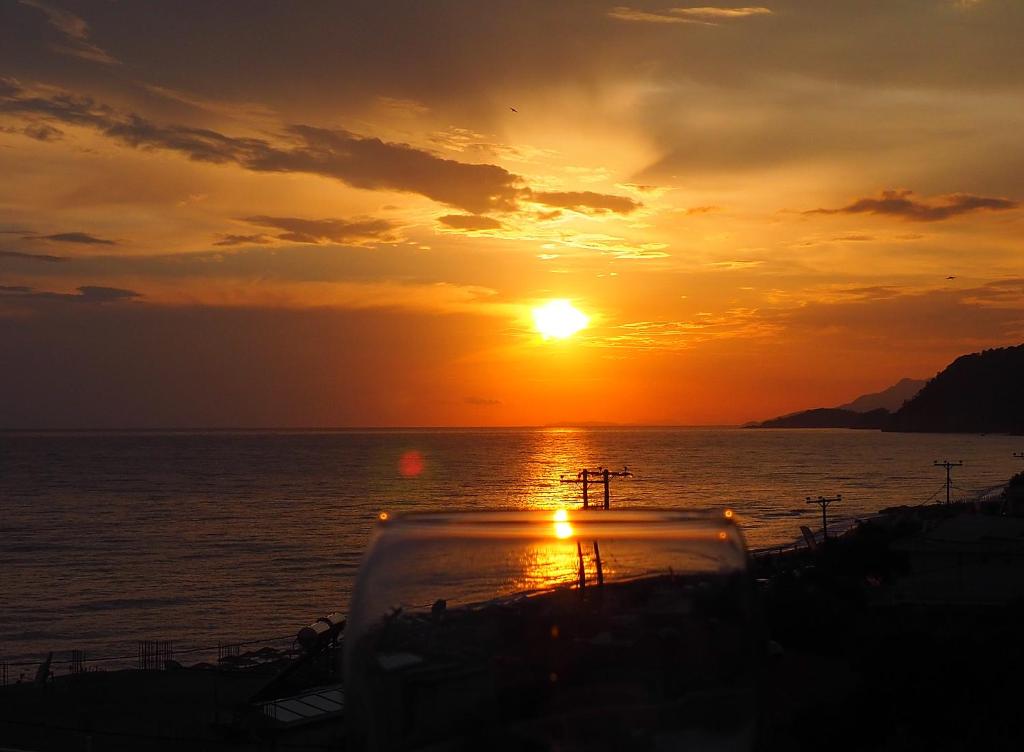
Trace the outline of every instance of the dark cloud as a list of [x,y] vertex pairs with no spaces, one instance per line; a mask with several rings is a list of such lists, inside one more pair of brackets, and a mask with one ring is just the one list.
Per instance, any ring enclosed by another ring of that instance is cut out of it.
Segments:
[[1019,203],[1008,199],[979,196],[968,194],[954,194],[926,201],[920,201],[913,198],[913,192],[908,190],[885,190],[879,198],[861,198],[846,206],[835,209],[817,209],[804,212],[806,214],[859,214],[863,213],[896,216],[907,220],[927,222],[940,221],[961,215],[985,210],[996,211],[1018,208]]
[[54,51],[78,58],[109,65],[119,64],[120,61],[90,41],[90,29],[88,24],[80,17],[64,9],[55,7],[40,0],[19,0],[21,5],[34,8],[44,13],[50,26],[58,32],[60,40],[49,45]]
[[48,263],[58,263],[68,261],[67,257],[63,257],[54,255],[40,254],[35,254],[13,251],[6,251],[0,250],[0,258],[5,258],[22,259],[32,261],[36,261]]
[[[393,223],[382,219],[363,219],[355,220],[331,219],[309,219],[290,217],[255,216],[244,219],[248,223],[263,227],[268,227],[283,231],[276,238],[282,241],[313,244],[334,243],[353,243],[373,241],[392,241],[398,238],[394,233],[395,227]],[[235,238],[242,237],[249,238],[266,236],[230,236]],[[217,245],[235,244],[222,242]],[[250,239],[241,242],[255,242]]]
[[100,238],[84,232],[67,232],[47,235],[29,235],[24,238],[28,240],[40,239],[58,242],[93,245],[115,245],[116,241]]
[[92,303],[113,303],[141,297],[140,293],[128,289],[100,286],[80,286],[75,294],[40,291],[30,287],[18,286],[5,286],[0,288],[0,294],[6,298],[12,298],[19,301],[46,301]]
[[623,214],[631,213],[643,205],[639,202],[627,197],[584,191],[561,192],[529,191],[528,196],[530,200],[549,206],[567,209],[583,213],[604,213],[611,212]]
[[445,159],[407,145],[385,142],[376,138],[365,138],[349,132],[298,125],[287,128],[290,145],[275,145],[264,139],[228,136],[209,129],[158,125],[134,113],[123,116],[89,98],[70,95],[32,96],[9,79],[0,86],[0,112],[50,118],[66,123],[96,128],[109,137],[135,147],[169,149],[183,154],[192,160],[217,164],[235,164],[257,172],[301,172],[331,177],[358,188],[418,193],[436,201],[477,213],[491,209],[513,209],[522,180],[497,165],[464,163]]
[[479,397],[470,396],[465,398],[465,403],[467,404],[479,406],[497,406],[502,404],[502,401],[498,399]]
[[243,235],[237,234],[222,234],[219,240],[213,243],[214,246],[233,246],[249,244],[264,244],[272,242],[274,238],[268,235],[262,234]]
[[[387,143],[375,138],[363,138],[347,132],[304,126],[293,126],[288,130],[302,141],[302,147],[278,158],[282,169],[315,172],[335,177],[358,188],[396,190],[422,194],[436,201],[477,213],[493,209],[513,209],[523,180],[498,166],[489,164],[469,164],[441,158],[424,151],[402,144]],[[272,159],[268,168],[273,169],[275,163]]]
[[256,172],[301,172],[333,178],[357,188],[417,193],[438,202],[477,214],[493,210],[514,211],[520,198],[556,206],[572,206],[580,211],[632,211],[640,204],[627,198],[590,192],[566,193],[529,191],[522,178],[497,165],[457,162],[411,146],[358,135],[344,130],[295,125],[286,128],[287,145],[275,144],[261,138],[233,137],[208,129],[174,125],[161,126],[133,113],[122,115],[90,98],[61,93],[42,96],[31,94],[10,78],[0,82],[0,112],[52,119],[60,122],[95,128],[109,137],[138,148],[158,148],[180,152],[192,160],[216,164],[234,164]]
[[63,131],[43,123],[36,123],[34,124],[29,124],[20,129],[0,127],[0,132],[15,133],[19,133],[39,141],[50,142],[59,140],[64,136]]
[[471,231],[499,229],[502,227],[501,223],[497,220],[491,217],[476,215],[446,215],[438,218],[439,222],[447,227],[460,230]]

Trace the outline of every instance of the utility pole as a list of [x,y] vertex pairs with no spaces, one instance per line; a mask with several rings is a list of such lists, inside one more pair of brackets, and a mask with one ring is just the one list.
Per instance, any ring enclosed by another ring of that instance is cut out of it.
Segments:
[[622,471],[610,471],[606,468],[599,467],[596,471],[585,468],[579,471],[574,478],[566,478],[564,474],[560,478],[560,484],[573,484],[578,483],[582,484],[583,500],[583,509],[589,508],[589,485],[597,483],[603,484],[604,496],[603,509],[610,509],[610,479],[617,477],[632,477],[632,474],[625,465]]
[[962,467],[963,461],[951,462],[947,460],[942,462],[934,461],[933,465],[937,467],[944,467],[946,471],[946,503],[947,505],[951,503],[951,468],[956,467]]
[[818,504],[821,508],[822,516],[823,540],[827,540],[828,535],[827,530],[827,509],[830,504],[834,502],[838,502],[842,500],[841,494],[831,497],[818,496],[817,498],[805,497],[805,503],[810,504]]

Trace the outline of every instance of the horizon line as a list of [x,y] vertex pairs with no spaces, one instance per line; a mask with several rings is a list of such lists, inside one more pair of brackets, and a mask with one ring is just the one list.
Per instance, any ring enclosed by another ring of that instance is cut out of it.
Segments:
[[138,427],[0,427],[0,433],[88,433],[189,432],[332,432],[355,431],[383,431],[394,430],[405,431],[428,430],[507,430],[572,428],[741,428],[750,423],[724,424],[640,423],[589,423],[584,421],[576,423],[572,422],[537,424],[479,425],[396,425],[374,426],[253,426],[195,426],[173,427],[166,426]]

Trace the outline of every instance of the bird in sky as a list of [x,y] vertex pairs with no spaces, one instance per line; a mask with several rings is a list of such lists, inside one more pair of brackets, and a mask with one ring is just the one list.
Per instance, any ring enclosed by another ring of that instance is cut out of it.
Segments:
[[956,279],[956,277],[951,275],[952,276],[947,276],[946,280],[952,280]]
[[510,107],[509,109],[513,112],[518,113],[518,110],[514,107]]

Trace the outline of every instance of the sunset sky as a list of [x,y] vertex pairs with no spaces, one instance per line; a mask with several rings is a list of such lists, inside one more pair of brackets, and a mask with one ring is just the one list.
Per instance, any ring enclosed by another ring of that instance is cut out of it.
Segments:
[[[527,425],[572,421],[726,425],[844,401],[907,377],[928,378],[958,354],[1024,340],[1024,3],[1014,0],[772,1],[762,6],[576,2],[174,2],[0,0],[0,427],[184,427]],[[534,327],[533,309],[553,299],[568,299],[590,324],[566,339],[544,338]]]

